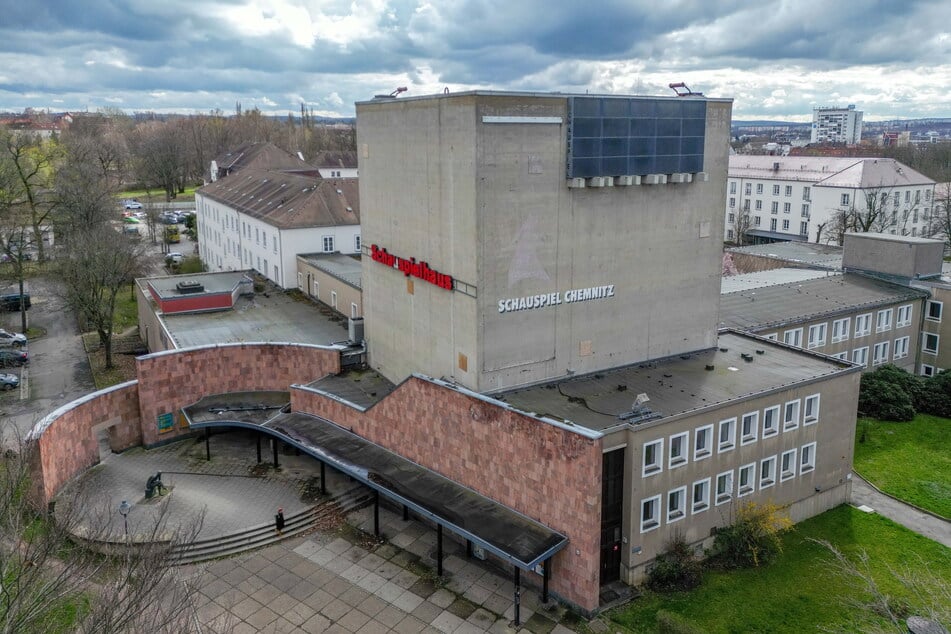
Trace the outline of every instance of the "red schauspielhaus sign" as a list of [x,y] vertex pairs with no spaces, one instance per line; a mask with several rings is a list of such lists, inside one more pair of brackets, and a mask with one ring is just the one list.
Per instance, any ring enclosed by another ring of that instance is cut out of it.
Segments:
[[371,247],[371,256],[372,260],[397,269],[408,277],[412,276],[423,280],[447,290],[452,290],[454,283],[452,276],[438,272],[430,268],[427,263],[423,261],[417,262],[415,258],[402,258],[389,253],[374,243]]

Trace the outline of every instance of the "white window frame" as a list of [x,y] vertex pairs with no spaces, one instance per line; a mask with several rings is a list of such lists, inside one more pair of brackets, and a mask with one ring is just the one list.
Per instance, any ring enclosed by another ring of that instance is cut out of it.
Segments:
[[871,321],[872,313],[866,313],[861,315],[856,316],[855,321],[854,337],[857,338],[871,334]]
[[759,474],[759,489],[761,490],[773,486],[776,482],[777,456],[773,455],[763,459],[760,461]]
[[832,324],[832,330],[831,343],[838,343],[849,339],[850,324],[851,320],[850,318],[841,318],[843,319],[834,320]]
[[868,355],[869,347],[865,346],[852,350],[852,362],[860,365],[863,367],[868,367]]
[[896,360],[904,358],[908,356],[910,347],[910,336],[906,336],[895,339],[893,353],[893,360]]
[[[691,514],[694,515],[709,510],[710,504],[711,478],[707,478],[700,480],[694,482],[691,488]],[[701,497],[699,501],[697,499],[698,486],[700,487]]]
[[326,253],[330,253],[334,251],[335,244],[334,235],[322,235],[322,252]]
[[892,315],[893,311],[892,307],[887,309],[879,310],[876,317],[876,333],[884,332],[892,329]]
[[[743,414],[740,420],[740,442],[741,446],[751,444],[756,442],[758,436],[759,416],[759,410]],[[747,428],[749,428],[749,432],[746,432]]]
[[297,285],[299,290],[303,290],[303,275],[300,271],[297,274]]
[[873,366],[885,364],[889,359],[889,341],[885,341],[874,344],[873,349],[873,355],[872,364]]
[[355,302],[351,302],[351,318],[358,318],[359,314],[358,306]]
[[[782,452],[780,466],[780,482],[788,481],[796,476],[797,460],[797,448],[792,448],[792,449]],[[788,463],[788,469],[783,466]]]
[[[737,486],[737,497],[740,498],[752,494],[755,490],[755,482],[757,474],[756,468],[757,464],[754,462],[742,466],[738,469]],[[745,476],[747,479],[747,484],[743,485]]]
[[[736,445],[736,433],[737,417],[721,420],[718,425],[717,442],[717,453],[725,453],[734,449]],[[723,439],[725,429],[729,438],[725,442]]]
[[[648,477],[663,471],[664,457],[664,439],[660,438],[643,444],[642,451],[642,477]],[[648,447],[657,445],[654,455],[654,460],[650,463],[647,462],[648,456]]]
[[319,299],[319,283],[316,279],[314,280],[313,281],[313,296],[317,299]]
[[931,365],[925,364],[921,364],[920,373],[923,377],[924,376],[930,377],[935,375],[935,367]]
[[[936,333],[922,332],[922,339],[921,348],[923,353],[933,354],[937,354],[939,348],[940,336]],[[933,347],[928,344],[933,339]]]
[[[666,521],[668,525],[684,519],[687,515],[686,491],[687,491],[686,485],[667,492]],[[674,500],[678,500],[676,506],[672,508]]]
[[331,307],[335,309],[339,308],[338,307],[338,298],[336,290],[332,290],[331,293]]
[[778,333],[776,332],[775,332],[763,335],[763,338],[767,340],[774,341],[778,341]]
[[803,399],[803,415],[802,426],[807,426],[817,424],[819,421],[820,394],[816,393],[808,396]]
[[800,424],[800,420],[801,404],[800,399],[793,399],[785,403],[783,407],[783,432],[791,431],[797,429]]
[[[936,322],[940,323],[942,319],[943,307],[943,302],[935,300],[928,300],[926,306],[925,319],[928,321]],[[937,317],[933,316],[933,312],[937,312]],[[937,307],[936,311],[932,310]]]
[[763,417],[763,425],[762,438],[765,439],[779,434],[781,415],[781,407],[777,405],[770,407],[764,408]]
[[780,185],[776,184],[775,183],[772,187],[772,195],[776,196],[780,195]]
[[[669,436],[668,455],[668,469],[672,469],[686,465],[688,463],[689,447],[689,431],[680,433]],[[673,453],[679,439],[679,456],[675,457]]]
[[[647,533],[660,527],[660,507],[661,495],[657,495],[641,500],[640,521],[640,533]],[[645,517],[645,507],[650,504],[651,510],[650,517]]]
[[356,253],[360,253],[362,248],[361,238],[361,234],[356,234],[354,237],[354,241],[355,251]]
[[897,328],[906,327],[910,325],[912,321],[912,304],[898,306],[896,313],[896,320],[895,327]]
[[783,341],[788,345],[796,347],[802,347],[803,328],[799,328],[786,330],[783,335]]
[[836,359],[843,361],[848,361],[849,352],[847,350],[831,355],[831,356]]
[[809,326],[808,337],[808,348],[811,349],[825,346],[826,342],[827,328],[827,323],[822,323]]
[[799,473],[802,474],[810,472],[815,469],[816,459],[816,442],[814,442],[803,445],[800,451],[799,469]]
[[[733,469],[728,471],[717,474],[715,482],[715,505],[718,506],[732,501],[734,493],[734,473]],[[720,484],[722,479],[726,478],[726,486],[723,493],[720,492]]]
[[[693,458],[695,462],[704,459],[708,458],[712,455],[713,451],[714,425],[710,424],[699,427],[694,431],[694,441],[693,445],[694,449]],[[702,447],[698,444],[702,436],[704,443]]]

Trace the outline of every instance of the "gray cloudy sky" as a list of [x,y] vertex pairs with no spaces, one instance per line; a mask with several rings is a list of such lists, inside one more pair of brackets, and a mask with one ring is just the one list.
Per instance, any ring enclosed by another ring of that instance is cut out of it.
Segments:
[[951,117],[951,3],[946,0],[617,0],[47,0],[0,0],[0,110],[21,110],[27,107],[92,111],[102,107],[179,112],[233,111],[236,103],[274,113],[298,112],[302,101],[318,114],[352,116],[355,102],[406,85],[412,95],[477,88],[487,89],[672,95],[666,84],[681,81],[710,96],[735,98],[734,117],[807,120],[813,106],[855,104],[871,119],[903,117]]

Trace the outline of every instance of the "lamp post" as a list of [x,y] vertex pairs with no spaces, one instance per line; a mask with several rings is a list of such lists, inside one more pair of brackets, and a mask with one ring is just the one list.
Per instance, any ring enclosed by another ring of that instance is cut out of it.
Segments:
[[118,511],[123,518],[124,524],[124,529],[126,538],[128,538],[128,515],[131,510],[132,506],[127,500],[123,500],[118,507]]

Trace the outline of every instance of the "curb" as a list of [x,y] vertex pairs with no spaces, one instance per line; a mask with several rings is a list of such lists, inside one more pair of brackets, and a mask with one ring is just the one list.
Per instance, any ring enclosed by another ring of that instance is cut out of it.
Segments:
[[931,516],[939,520],[949,523],[951,523],[951,519],[947,518],[936,513],[913,504],[895,496],[883,491],[876,486],[859,473],[853,470],[853,474],[878,493],[885,496],[910,508]]

